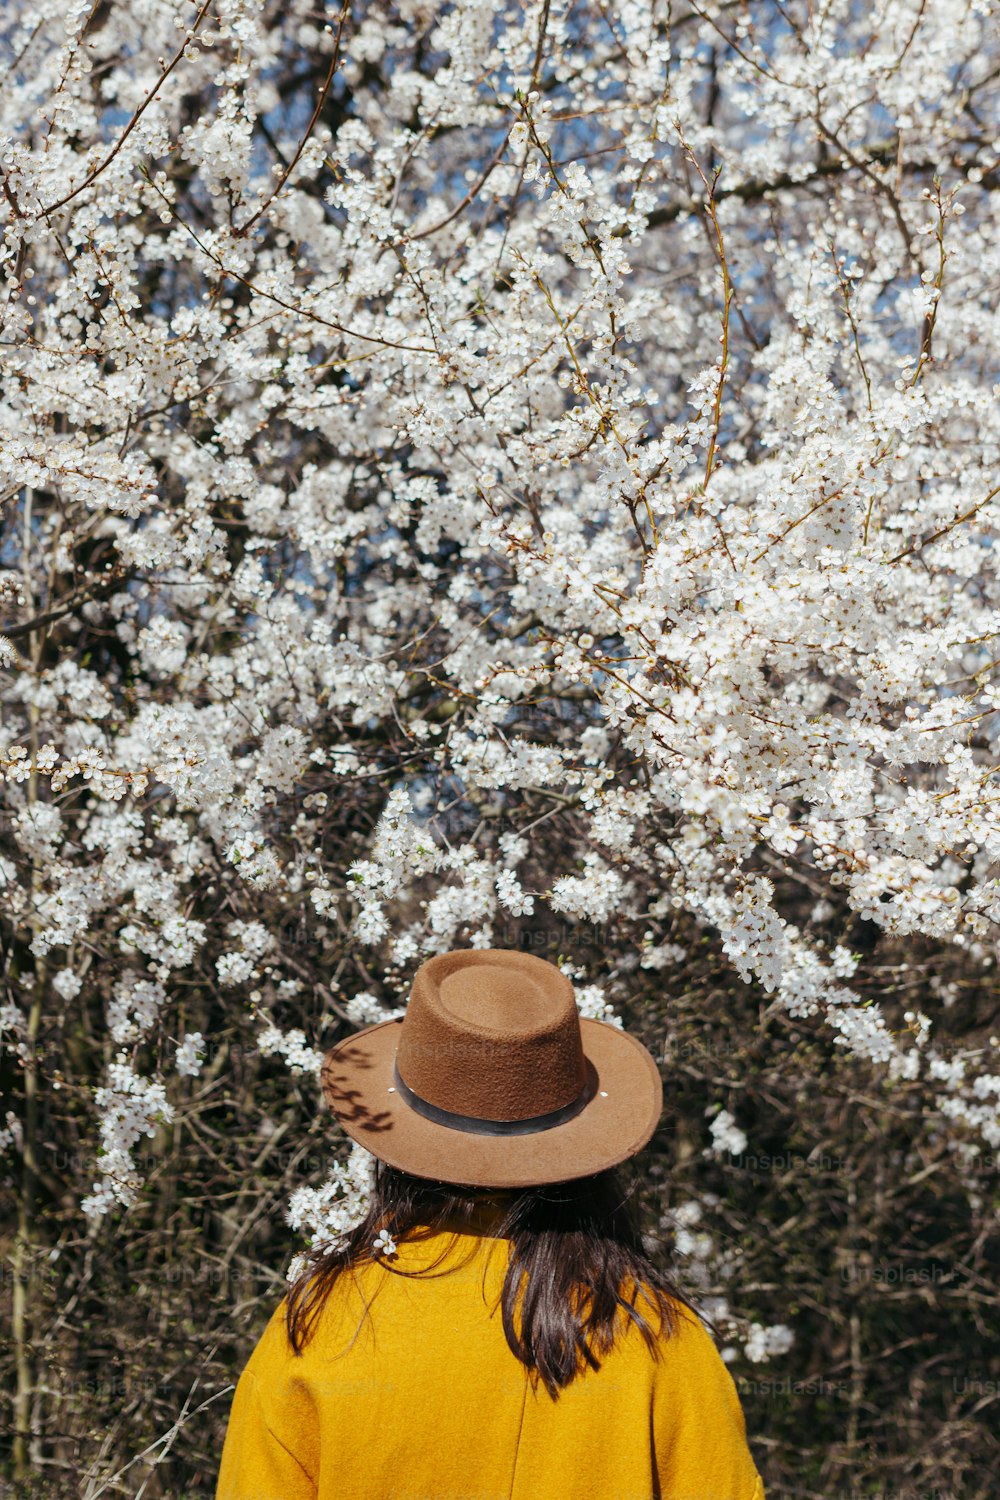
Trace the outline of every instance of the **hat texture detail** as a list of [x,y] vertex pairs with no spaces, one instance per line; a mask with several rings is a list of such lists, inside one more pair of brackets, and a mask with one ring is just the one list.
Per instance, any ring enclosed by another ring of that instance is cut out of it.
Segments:
[[449,1112],[499,1121],[526,1119],[562,1109],[578,1098],[585,1086],[585,1067],[578,1015],[572,983],[557,967],[524,953],[474,950],[447,953],[425,963],[416,974],[395,1061],[405,1085],[427,1102]]

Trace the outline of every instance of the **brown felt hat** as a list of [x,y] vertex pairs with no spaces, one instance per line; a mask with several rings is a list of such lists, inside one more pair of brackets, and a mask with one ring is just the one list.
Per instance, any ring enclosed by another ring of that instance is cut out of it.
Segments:
[[518,1187],[560,1182],[606,1170],[634,1156],[653,1136],[662,1111],[662,1082],[652,1054],[637,1040],[613,1024],[580,1017],[571,982],[554,964],[518,950],[455,950],[427,960],[416,972],[405,1016],[374,1025],[343,1040],[326,1055],[321,1075],[325,1100],[348,1135],[386,1163],[422,1178],[469,1186]]

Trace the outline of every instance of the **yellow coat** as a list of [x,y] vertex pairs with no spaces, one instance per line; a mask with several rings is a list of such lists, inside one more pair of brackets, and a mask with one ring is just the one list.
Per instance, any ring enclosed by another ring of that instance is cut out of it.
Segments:
[[[215,1500],[764,1500],[763,1486],[746,1443],[744,1418],[733,1380],[703,1325],[686,1313],[657,1361],[632,1322],[596,1372],[587,1368],[553,1401],[540,1381],[535,1389],[506,1341],[498,1305],[506,1267],[508,1242],[478,1231],[440,1233],[423,1242],[401,1241],[390,1264],[406,1270],[429,1266],[445,1248],[448,1259],[426,1277],[403,1279],[375,1263],[340,1278],[301,1357],[290,1350],[284,1328],[285,1301],[278,1306],[238,1381],[223,1452]],[[657,1313],[640,1299],[638,1309],[656,1329]],[[373,1309],[359,1332],[364,1297]]]

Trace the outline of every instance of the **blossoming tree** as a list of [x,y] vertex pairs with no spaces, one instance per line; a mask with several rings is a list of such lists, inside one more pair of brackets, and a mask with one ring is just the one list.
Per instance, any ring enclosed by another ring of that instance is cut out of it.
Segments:
[[[13,1464],[22,1477],[46,1453],[35,1306],[48,1267],[168,1209],[171,1150],[217,1161],[251,1125],[264,1160],[291,1096],[300,1122],[316,1110],[321,1051],[345,1031],[398,1011],[415,965],[441,947],[533,944],[568,964],[587,1014],[665,1029],[668,1064],[678,998],[706,953],[734,1012],[752,994],[752,1029],[847,1060],[890,1111],[917,1098],[959,1195],[1000,1142],[996,1022],[1000,589],[994,563],[1000,497],[1000,260],[993,226],[1000,179],[1000,46],[996,0],[792,0],[788,6],[632,0],[614,6],[423,1],[149,0],[50,7],[10,0],[2,16],[2,243],[0,857],[5,1168],[18,1203],[11,1234]],[[268,1211],[310,1234],[330,1233],[359,1210],[369,1164],[333,1144],[325,1164],[285,1160]],[[704,1171],[753,1142],[753,1113],[708,1070],[691,1128]],[[733,1333],[734,1358],[784,1353],[792,1338],[779,1313]],[[897,955],[893,984],[871,967],[876,950]],[[681,1206],[689,1253],[702,1208]]]

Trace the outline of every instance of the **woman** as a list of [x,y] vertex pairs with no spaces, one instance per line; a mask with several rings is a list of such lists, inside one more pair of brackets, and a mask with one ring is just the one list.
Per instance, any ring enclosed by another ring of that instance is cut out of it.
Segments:
[[616,1026],[580,1017],[568,977],[538,956],[503,950],[459,950],[430,959],[416,973],[406,1014],[346,1038],[327,1055],[322,1073],[325,1098],[344,1130],[378,1158],[367,1218],[332,1248],[317,1251],[266,1329],[237,1385],[215,1500],[764,1500],[735,1386],[712,1341],[690,1306],[648,1258],[615,1170],[649,1142],[663,1109],[660,1074],[647,1048]]

